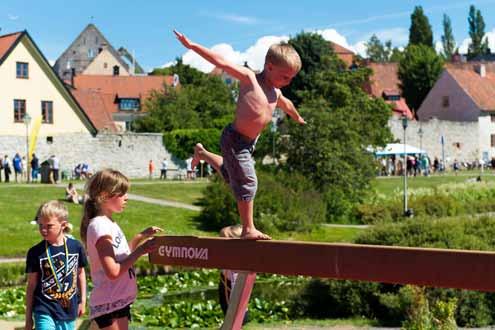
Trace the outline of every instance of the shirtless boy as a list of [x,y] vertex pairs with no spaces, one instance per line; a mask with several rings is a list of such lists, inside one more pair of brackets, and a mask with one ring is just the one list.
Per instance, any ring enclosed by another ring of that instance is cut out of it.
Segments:
[[199,142],[195,147],[192,165],[193,169],[203,159],[218,171],[230,185],[236,199],[242,226],[241,239],[272,239],[268,236],[255,228],[253,217],[253,207],[254,199],[257,188],[257,179],[252,156],[258,137],[262,131],[271,120],[273,112],[277,106],[298,123],[305,124],[304,119],[300,116],[292,102],[281,94],[280,88],[288,85],[301,68],[301,60],[296,51],[287,43],[273,44],[267,52],[263,71],[257,74],[245,67],[228,62],[222,56],[199,44],[192,42],[184,35],[174,30],[175,35],[182,44],[231,76],[239,80],[240,87],[234,121],[223,130],[221,141],[221,156],[208,151]]

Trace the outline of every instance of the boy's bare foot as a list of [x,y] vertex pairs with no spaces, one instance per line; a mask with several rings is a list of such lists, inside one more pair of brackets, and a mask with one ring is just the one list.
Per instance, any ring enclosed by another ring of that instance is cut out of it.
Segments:
[[243,229],[243,231],[240,238],[242,239],[253,240],[270,240],[272,239],[269,235],[265,234],[260,231],[256,229],[251,229],[253,230],[245,231]]
[[199,163],[201,159],[201,155],[204,153],[205,149],[201,143],[197,143],[194,149],[194,153],[193,158],[191,162],[191,169],[194,170],[195,168]]

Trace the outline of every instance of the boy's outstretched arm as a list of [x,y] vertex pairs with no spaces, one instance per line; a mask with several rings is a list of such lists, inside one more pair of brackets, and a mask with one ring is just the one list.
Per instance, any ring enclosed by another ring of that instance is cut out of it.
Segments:
[[192,50],[205,59],[209,62],[227,72],[228,74],[242,82],[246,82],[250,81],[254,76],[255,78],[254,72],[247,68],[239,65],[236,65],[224,59],[220,54],[216,53],[205,47],[199,44],[195,43],[191,41],[183,34],[175,30],[174,29],[174,33],[179,41],[187,48]]
[[302,118],[295,107],[292,102],[281,94],[280,95],[277,102],[277,107],[281,108],[282,110],[294,120],[300,124],[306,124],[305,120]]

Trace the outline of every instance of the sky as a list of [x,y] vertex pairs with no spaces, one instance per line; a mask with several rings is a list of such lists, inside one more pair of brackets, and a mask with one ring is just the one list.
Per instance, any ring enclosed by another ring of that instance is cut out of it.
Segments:
[[89,23],[94,23],[115,48],[123,46],[133,53],[140,64],[146,71],[172,64],[177,57],[182,57],[184,62],[205,72],[211,71],[211,65],[183,47],[175,38],[171,30],[177,29],[192,40],[221,53],[226,58],[239,64],[246,62],[254,69],[262,69],[266,50],[273,43],[288,39],[303,31],[319,33],[326,39],[335,42],[365,56],[364,43],[375,33],[382,42],[391,40],[393,46],[401,47],[406,45],[408,41],[411,14],[416,6],[422,6],[431,24],[435,42],[440,45],[443,32],[442,21],[443,14],[448,15],[452,22],[454,36],[462,52],[466,51],[469,40],[467,19],[470,5],[474,5],[483,15],[491,49],[495,49],[495,0],[475,0],[471,1],[453,0],[412,1],[408,0],[371,0],[337,1],[333,0],[275,1],[259,0],[225,1],[221,0],[195,1],[142,0],[138,1],[123,0],[119,1],[100,0],[69,1],[65,0],[0,0],[0,35],[27,30],[47,59],[53,63]]

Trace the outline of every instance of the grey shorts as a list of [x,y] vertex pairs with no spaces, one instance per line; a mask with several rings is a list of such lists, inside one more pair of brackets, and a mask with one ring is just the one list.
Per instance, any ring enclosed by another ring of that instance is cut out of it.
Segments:
[[237,132],[230,123],[223,131],[221,138],[220,145],[223,158],[223,163],[221,167],[221,172],[225,180],[230,186],[237,201],[253,201],[257,190],[257,178],[254,166],[254,161],[252,157],[257,139],[251,140]]

